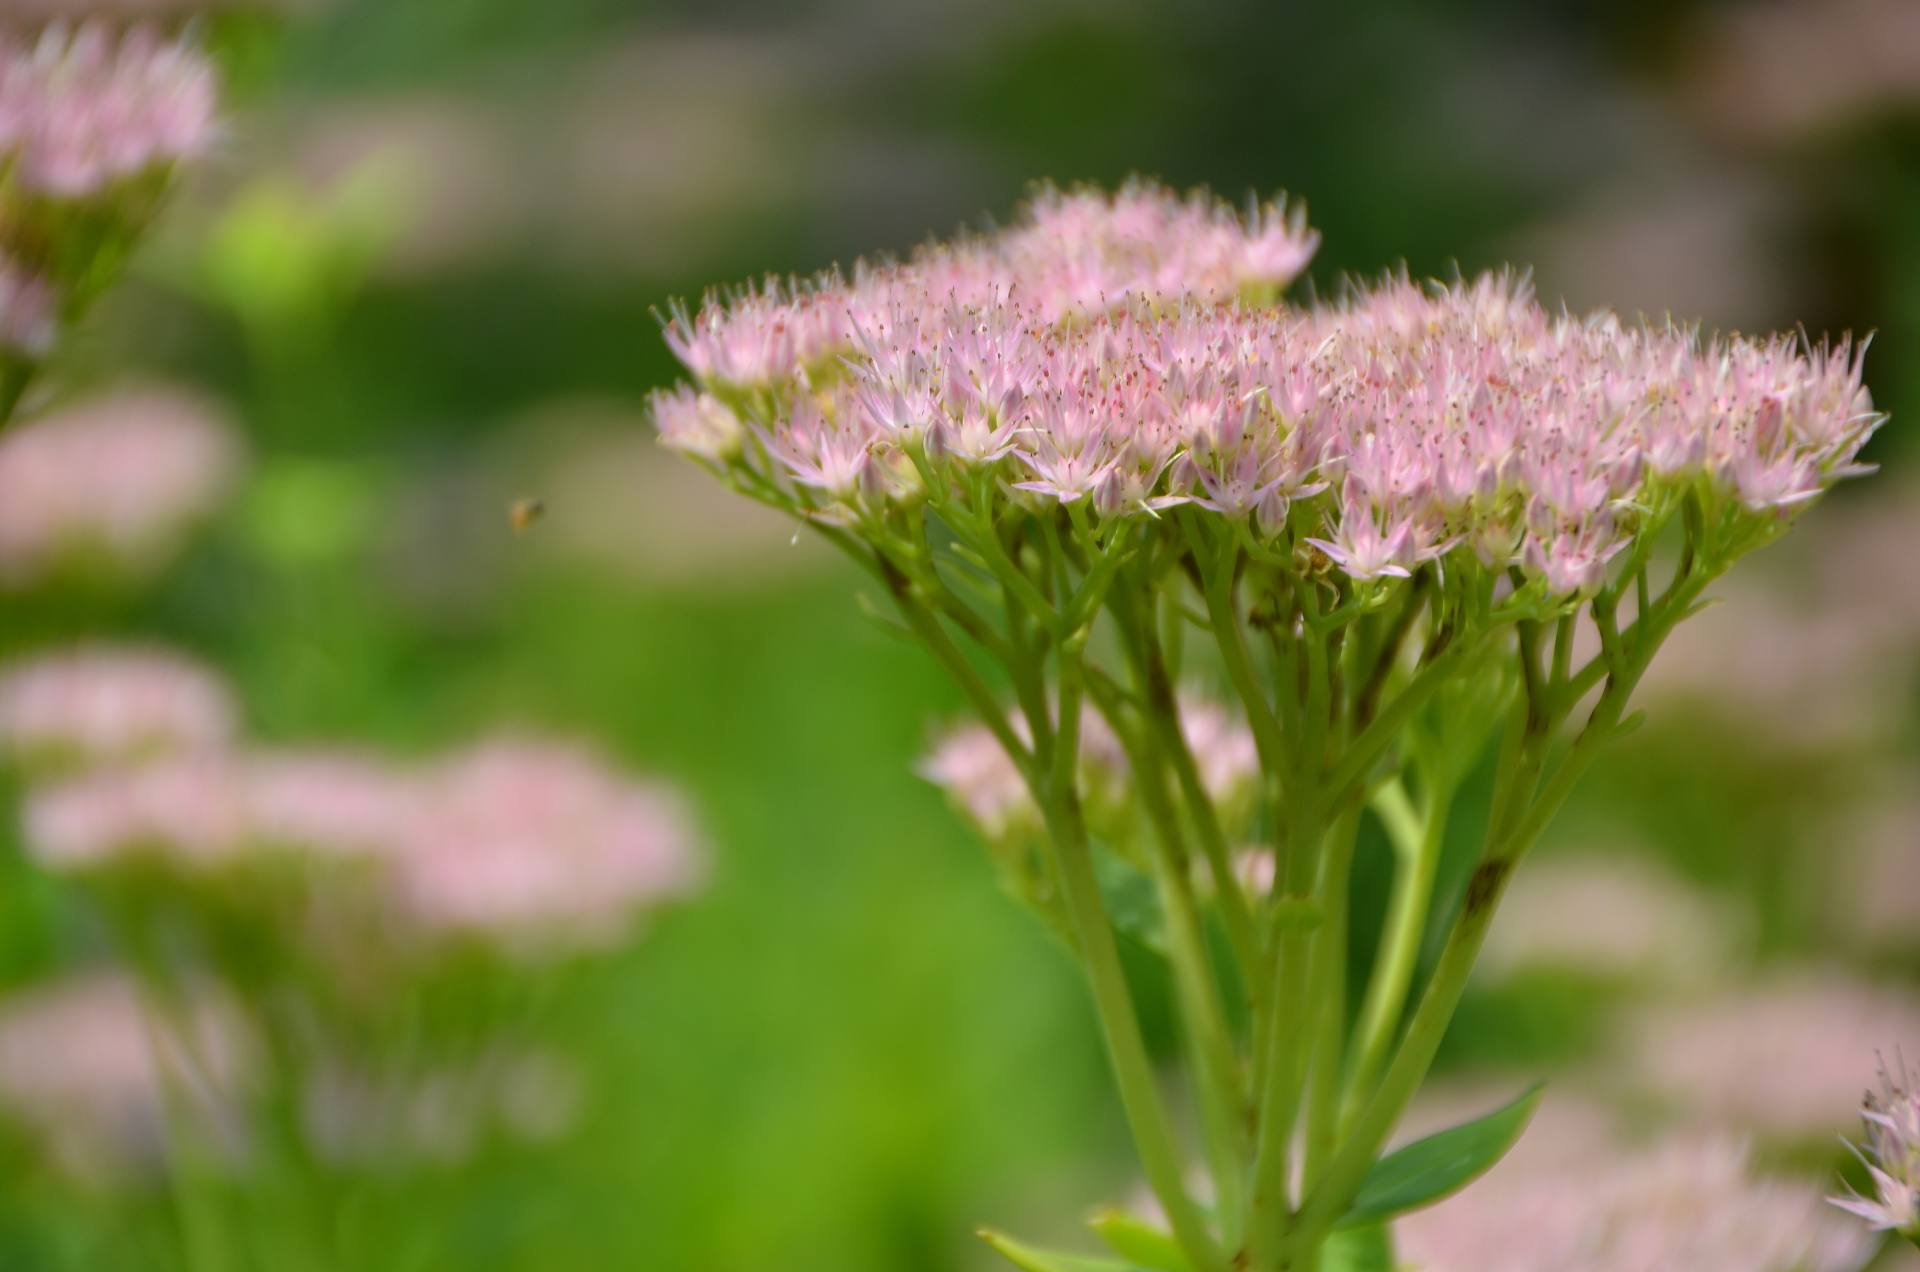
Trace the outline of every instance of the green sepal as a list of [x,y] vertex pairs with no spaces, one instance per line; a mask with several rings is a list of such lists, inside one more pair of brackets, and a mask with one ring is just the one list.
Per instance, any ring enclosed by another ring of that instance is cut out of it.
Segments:
[[1088,1218],[1088,1226],[1116,1253],[1135,1264],[1155,1272],[1191,1272],[1191,1266],[1178,1244],[1170,1234],[1125,1211],[1112,1207],[1103,1207]]
[[978,1234],[990,1247],[1024,1272],[1154,1272],[1154,1270],[1118,1260],[1046,1250],[1027,1245],[996,1231],[982,1228]]

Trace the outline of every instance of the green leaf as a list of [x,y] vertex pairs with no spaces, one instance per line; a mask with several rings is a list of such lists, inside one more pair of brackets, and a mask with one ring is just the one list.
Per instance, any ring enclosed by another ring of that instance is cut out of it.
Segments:
[[1089,1226],[1120,1256],[1154,1272],[1191,1272],[1191,1267],[1177,1243],[1171,1235],[1120,1209],[1108,1207],[1096,1211],[1088,1220]]
[[1380,1223],[1333,1232],[1323,1247],[1319,1266],[1322,1272],[1393,1272],[1394,1264],[1392,1246],[1386,1227]]
[[1359,1228],[1432,1203],[1456,1191],[1496,1163],[1515,1143],[1536,1109],[1542,1089],[1537,1083],[1513,1102],[1482,1117],[1416,1141],[1376,1162],[1364,1180],[1352,1206],[1336,1227]]
[[992,1248],[1024,1272],[1154,1272],[1134,1264],[1105,1258],[1084,1256],[1046,1250],[1026,1245],[993,1230],[982,1229],[978,1235]]

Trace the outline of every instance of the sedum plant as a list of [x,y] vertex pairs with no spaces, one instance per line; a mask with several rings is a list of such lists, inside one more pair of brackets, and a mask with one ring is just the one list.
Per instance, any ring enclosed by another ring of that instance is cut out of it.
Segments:
[[[745,495],[790,514],[845,551],[885,594],[893,626],[943,663],[1000,751],[1017,790],[975,805],[1013,892],[1056,927],[1087,975],[1129,1125],[1166,1227],[1111,1212],[1095,1225],[1125,1262],[1111,1265],[989,1238],[1025,1268],[1144,1267],[1212,1272],[1385,1265],[1386,1220],[1460,1186],[1500,1154],[1529,1114],[1531,1099],[1388,1155],[1382,1150],[1433,1059],[1510,876],[1602,748],[1631,729],[1630,695],[1664,640],[1734,560],[1777,537],[1828,486],[1864,470],[1855,456],[1881,420],[1862,385],[1860,346],[1704,335],[1692,327],[1546,312],[1510,273],[1426,288],[1396,276],[1311,308],[1278,301],[1318,244],[1299,213],[1274,204],[1240,215],[1208,199],[1136,183],[1116,193],[1046,190],[1003,232],[925,248],[907,260],[721,294],[667,316],[664,337],[693,377],[652,403],[660,438]],[[1185,1145],[1160,1089],[1116,941],[1143,887],[1175,992],[1199,1146]],[[1347,984],[1351,870],[1358,825],[1372,816],[1394,844],[1396,874],[1365,985]],[[1462,785],[1491,752],[1493,788],[1477,862],[1456,905],[1435,904],[1435,866]],[[1181,687],[1191,679],[1224,686],[1252,741],[1251,782],[1208,781],[1221,762]],[[979,776],[984,761],[949,749],[932,763]],[[1439,954],[1416,986],[1423,945]]]

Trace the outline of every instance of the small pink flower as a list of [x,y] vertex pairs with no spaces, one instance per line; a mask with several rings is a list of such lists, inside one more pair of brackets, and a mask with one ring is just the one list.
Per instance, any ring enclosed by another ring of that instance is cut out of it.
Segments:
[[1554,529],[1529,535],[1525,544],[1523,560],[1528,571],[1544,579],[1554,595],[1590,595],[1604,583],[1607,565],[1630,544],[1630,538],[1616,533],[1611,518],[1602,514],[1580,529]]
[[1865,1142],[1856,1149],[1875,1186],[1872,1198],[1851,1194],[1828,1199],[1835,1205],[1866,1220],[1873,1229],[1894,1231],[1920,1243],[1920,1098],[1912,1075],[1903,1065],[1896,1074],[1882,1063],[1881,1090],[1865,1095],[1860,1114],[1865,1126]]
[[651,400],[652,417],[662,444],[671,449],[717,464],[724,464],[739,456],[746,430],[731,409],[710,394],[683,386],[655,393]]
[[1335,539],[1309,538],[1304,541],[1317,548],[1357,581],[1388,577],[1409,577],[1415,561],[1412,520],[1403,518],[1384,531],[1369,501],[1357,481],[1349,478],[1343,490],[1342,512]]

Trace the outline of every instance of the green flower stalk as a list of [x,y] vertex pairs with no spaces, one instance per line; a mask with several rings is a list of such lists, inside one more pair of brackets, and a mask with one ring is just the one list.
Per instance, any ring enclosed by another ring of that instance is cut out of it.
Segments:
[[[1300,1272],[1384,1237],[1383,1222],[1460,1186],[1511,1142],[1529,1102],[1383,1159],[1382,1149],[1433,1059],[1510,876],[1602,748],[1632,727],[1628,700],[1664,640],[1733,560],[1778,536],[1822,490],[1862,470],[1856,453],[1881,421],[1861,384],[1861,350],[1548,313],[1508,274],[1426,289],[1392,277],[1332,305],[1293,309],[1275,300],[1317,246],[1299,214],[1274,205],[1240,217],[1208,200],[1135,184],[1116,194],[1045,191],[1010,229],[877,266],[718,297],[668,316],[665,337],[695,379],[654,400],[660,438],[751,498],[785,511],[847,552],[885,595],[902,630],[944,664],[1005,758],[1000,791],[954,789],[997,840],[1011,889],[1059,929],[1088,976],[1127,1118],[1169,1231],[1131,1222],[1101,1230],[1134,1266]],[[1202,1144],[1184,1144],[1162,1095],[1117,948],[1114,878],[1148,885],[1176,993]],[[1393,842],[1397,872],[1368,984],[1346,984],[1354,839],[1372,817]],[[1458,905],[1435,914],[1434,871],[1458,791],[1492,746],[1494,786],[1478,861]],[[1208,779],[1214,748],[1178,684],[1222,685],[1251,742],[1252,797]],[[1078,1266],[1003,1240],[1014,1262],[1038,1269]],[[1187,1188],[1195,1162],[1211,1176],[1211,1207]],[[1423,945],[1440,952],[1417,994],[1414,974]],[[981,774],[980,762],[947,752],[947,774]],[[1241,867],[1249,833],[1269,870]]]

